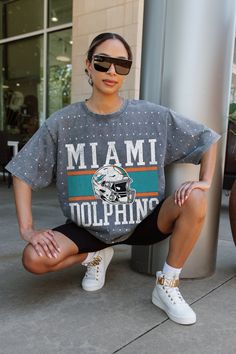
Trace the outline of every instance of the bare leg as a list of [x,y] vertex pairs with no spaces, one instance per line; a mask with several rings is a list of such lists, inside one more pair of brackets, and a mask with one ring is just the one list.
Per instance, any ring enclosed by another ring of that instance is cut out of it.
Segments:
[[194,189],[191,193],[189,197],[182,207],[180,207],[174,203],[174,197],[172,196],[166,199],[161,208],[158,217],[157,223],[160,230],[165,233],[173,232],[172,233],[169,250],[167,258],[167,263],[171,266],[177,268],[182,268],[186,260],[190,254],[200,234],[204,222],[206,211],[206,197],[205,193],[199,189]]
[[[30,244],[27,245],[24,250],[22,260],[24,267],[29,271],[35,274],[40,274],[55,271],[69,267],[75,264],[82,263],[85,258],[86,258],[88,253],[78,254],[79,250],[75,243],[65,236],[59,232],[55,231],[55,237],[60,247],[61,251],[56,258],[50,258],[45,255],[41,256],[43,257],[38,256],[32,245]],[[42,251],[43,255],[45,253]]]

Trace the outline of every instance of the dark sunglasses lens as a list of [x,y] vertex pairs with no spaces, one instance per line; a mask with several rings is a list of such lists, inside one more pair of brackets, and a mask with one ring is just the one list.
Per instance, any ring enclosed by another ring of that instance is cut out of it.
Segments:
[[128,60],[120,59],[116,58],[118,59],[114,59],[115,71],[116,69],[117,74],[123,75],[127,75],[129,73],[132,63],[132,61]]
[[122,75],[127,75],[129,73],[130,69],[129,67],[125,67],[117,64],[115,64],[115,70],[117,74]]
[[99,62],[94,61],[94,66],[95,70],[102,72],[107,72],[109,69],[111,65],[111,64],[105,61]]
[[95,70],[102,72],[107,72],[113,63],[116,73],[120,75],[126,75],[129,73],[132,62],[127,60],[120,59],[108,57],[108,58],[101,56],[95,56],[94,59],[94,66]]

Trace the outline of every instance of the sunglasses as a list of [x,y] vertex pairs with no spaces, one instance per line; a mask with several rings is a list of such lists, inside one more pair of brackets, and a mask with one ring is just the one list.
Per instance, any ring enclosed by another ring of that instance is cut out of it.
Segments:
[[116,74],[123,75],[127,75],[129,72],[132,64],[132,60],[117,58],[101,55],[94,55],[93,58],[93,65],[95,70],[101,72],[107,72],[110,68],[113,63],[115,70]]

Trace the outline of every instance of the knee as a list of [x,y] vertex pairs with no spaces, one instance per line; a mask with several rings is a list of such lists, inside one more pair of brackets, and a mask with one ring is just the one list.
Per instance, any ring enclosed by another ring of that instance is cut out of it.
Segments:
[[201,220],[205,218],[206,214],[207,207],[207,203],[206,192],[199,189],[194,189],[190,194],[190,195],[186,202],[186,206],[189,211],[197,218],[195,219]]
[[40,256],[38,256],[32,245],[28,244],[25,248],[23,252],[22,261],[22,263],[25,269],[30,272],[34,274],[42,274],[46,272],[47,272],[46,268]]

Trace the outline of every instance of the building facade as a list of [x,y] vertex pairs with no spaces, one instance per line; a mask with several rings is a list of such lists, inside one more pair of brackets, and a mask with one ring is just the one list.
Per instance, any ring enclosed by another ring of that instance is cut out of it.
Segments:
[[[167,106],[193,119],[206,124],[221,134],[223,138],[219,148],[215,178],[209,197],[209,212],[201,238],[187,263],[187,271],[182,273],[187,277],[205,276],[213,272],[215,264],[220,201],[228,117],[228,109],[230,101],[230,81],[232,81],[231,102],[235,101],[235,67],[232,74],[233,48],[235,33],[235,24],[236,4],[235,0],[63,0],[1,0],[0,5],[0,65],[1,69],[0,84],[0,130],[11,143],[15,141],[23,145],[51,113],[73,102],[88,98],[91,92],[85,72],[86,52],[92,39],[101,32],[116,32],[124,36],[131,46],[134,56],[132,69],[124,84],[121,94],[127,98],[144,98]],[[167,178],[169,194],[177,184],[187,177],[191,179],[198,178],[198,171],[187,168],[175,166]],[[159,260],[158,251],[163,255],[165,251],[159,247],[159,250],[152,250],[147,254],[154,254],[153,261]],[[153,262],[149,269],[157,269]],[[141,250],[138,262],[143,259]]]
[[[128,98],[140,98],[140,85],[142,50],[146,46],[143,42],[143,30],[145,11],[150,18],[147,8],[152,1],[136,0],[45,0],[1,0],[0,5],[0,65],[1,69],[0,84],[0,130],[24,140],[28,139],[51,113],[70,103],[87,98],[91,91],[84,69],[87,49],[92,39],[101,32],[117,32],[126,38],[132,49],[134,56],[134,62],[130,74],[127,78],[122,90],[122,95]],[[235,91],[236,73],[234,68],[236,64],[234,55],[234,64],[232,72],[232,79],[231,102],[235,101]],[[155,14],[156,18],[160,23],[160,18]],[[157,0],[156,5],[161,1]],[[152,70],[157,71],[158,67]]]
[[1,69],[0,84],[0,131],[4,132],[11,140],[19,140],[23,145],[41,125],[50,114],[68,104],[89,97],[90,89],[84,69],[87,49],[94,36],[101,32],[116,32],[124,36],[131,46],[134,54],[134,62],[131,72],[124,85],[122,93],[125,97],[134,98],[139,98],[143,14],[144,0],[101,0],[97,1],[93,0],[2,0],[0,4],[0,15],[1,19],[0,32],[0,65]]

